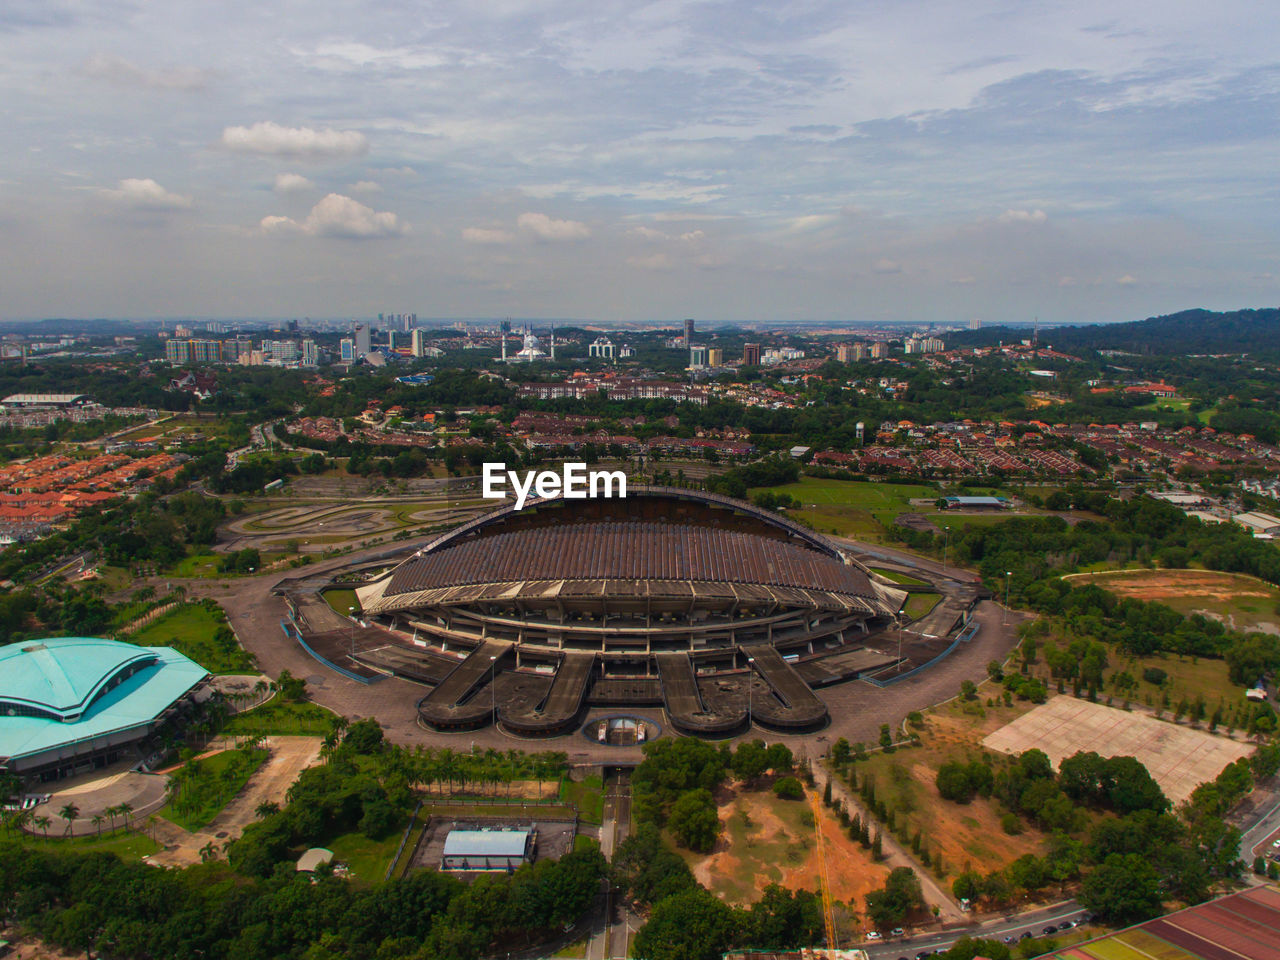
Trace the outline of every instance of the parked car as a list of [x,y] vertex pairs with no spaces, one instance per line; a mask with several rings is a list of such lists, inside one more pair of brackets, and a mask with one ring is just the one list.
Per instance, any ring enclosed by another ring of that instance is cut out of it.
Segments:
[[891,935],[897,937],[904,936],[905,934],[904,928],[893,928],[891,931]]
[[866,934],[866,940],[871,941],[877,941],[881,939],[881,934],[876,931],[871,931]]
[[1046,936],[1054,934],[1058,931],[1058,927],[1054,925],[1046,926],[1042,931],[1042,935]]

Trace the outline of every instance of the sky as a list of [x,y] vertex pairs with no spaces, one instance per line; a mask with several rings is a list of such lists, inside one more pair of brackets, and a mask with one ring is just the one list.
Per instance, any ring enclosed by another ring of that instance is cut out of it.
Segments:
[[976,0],[761,0],[485,0],[468,3],[306,0],[5,0],[0,6],[0,317],[349,316],[411,311],[423,316],[575,317],[588,320],[738,322],[1083,322],[1131,320],[1192,307],[1276,306],[1280,266],[1280,4],[1252,1]]

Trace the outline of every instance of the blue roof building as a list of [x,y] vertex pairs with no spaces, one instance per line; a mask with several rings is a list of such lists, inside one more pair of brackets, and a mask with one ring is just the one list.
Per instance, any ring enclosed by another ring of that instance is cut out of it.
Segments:
[[447,871],[473,872],[490,871],[512,871],[531,858],[535,834],[531,829],[511,829],[485,830],[453,829],[446,835],[442,859],[441,869]]
[[144,759],[139,747],[188,699],[202,700],[200,689],[209,675],[205,669],[171,648],[141,646],[99,638],[69,637],[15,643],[0,648],[0,765],[28,780],[51,781],[133,756]]

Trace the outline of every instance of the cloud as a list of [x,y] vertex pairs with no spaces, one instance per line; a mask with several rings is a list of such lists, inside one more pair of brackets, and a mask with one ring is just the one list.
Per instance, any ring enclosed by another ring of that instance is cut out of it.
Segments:
[[236,126],[225,128],[221,136],[222,147],[234,152],[301,159],[334,159],[362,155],[368,151],[368,141],[364,135],[356,131],[318,130],[307,127],[290,128],[266,120],[250,127]]
[[297,192],[314,189],[315,185],[311,180],[304,176],[296,173],[280,173],[275,177],[274,190],[281,193]]
[[648,256],[640,257],[633,257],[626,259],[629,265],[643,269],[659,271],[672,269],[671,259],[664,253],[659,252]]
[[628,231],[629,235],[634,236],[647,241],[658,242],[670,239],[669,235],[662,231],[646,226],[638,226]]
[[501,229],[497,229],[474,227],[463,228],[462,238],[465,243],[477,245],[500,245],[512,243],[515,239],[514,235],[508,231]]
[[875,261],[872,266],[872,272],[879,274],[898,274],[903,272],[903,268],[901,264],[893,260],[886,258],[880,258]]
[[347,239],[370,239],[403,235],[408,227],[393,213],[376,211],[352,198],[331,192],[315,205],[306,219],[300,222],[284,216],[269,216],[262,219],[259,226],[263,233],[275,235],[294,234]]
[[191,197],[169,192],[152,178],[129,178],[119,181],[119,188],[114,190],[105,189],[99,192],[112,202],[130,209],[144,211],[163,211],[189,209],[193,204]]
[[1129,286],[1137,284],[1139,281],[1133,276],[1127,273],[1117,278],[1115,282],[1119,285],[1124,286]]
[[146,69],[115,55],[100,53],[90,56],[80,67],[80,72],[85,76],[123,86],[190,92],[205,88],[213,76],[210,71],[187,66],[168,66],[155,69]]
[[822,228],[839,219],[839,215],[825,214],[813,214],[792,218],[789,222],[785,232],[790,234],[803,233]]
[[997,218],[998,222],[1006,224],[1023,223],[1040,224],[1047,220],[1047,214],[1042,209],[1029,210],[1008,209]]
[[588,238],[591,232],[587,225],[579,221],[554,219],[544,214],[528,212],[520,215],[517,220],[518,227],[538,240],[548,242],[577,242]]
[[381,193],[383,188],[377,182],[369,180],[361,180],[351,185],[352,192],[368,194]]

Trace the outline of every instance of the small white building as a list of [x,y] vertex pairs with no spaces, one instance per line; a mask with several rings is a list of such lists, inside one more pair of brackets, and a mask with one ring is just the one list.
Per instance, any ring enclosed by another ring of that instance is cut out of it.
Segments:
[[1233,516],[1232,521],[1250,531],[1254,537],[1265,538],[1272,538],[1280,536],[1280,518],[1260,512],[1247,512]]

